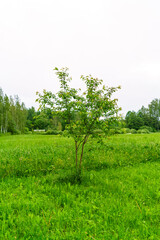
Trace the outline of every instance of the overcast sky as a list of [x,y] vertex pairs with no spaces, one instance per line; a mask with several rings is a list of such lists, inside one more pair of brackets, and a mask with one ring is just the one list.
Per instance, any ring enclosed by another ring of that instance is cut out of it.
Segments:
[[119,105],[123,108],[122,112],[125,113],[129,110],[133,110],[137,111],[142,105],[146,106],[155,98],[160,98],[160,0],[154,0],[63,0],[0,0],[0,86],[7,95],[13,95],[18,94],[21,100],[25,103],[27,107],[35,106],[36,92],[45,89],[50,90],[54,92],[58,90],[58,82],[53,70],[54,66],[61,67],[68,67],[73,78],[73,87],[81,87],[80,75],[86,75],[91,74],[95,77],[102,78],[107,86],[116,86],[121,85],[122,89],[115,95],[119,100]]

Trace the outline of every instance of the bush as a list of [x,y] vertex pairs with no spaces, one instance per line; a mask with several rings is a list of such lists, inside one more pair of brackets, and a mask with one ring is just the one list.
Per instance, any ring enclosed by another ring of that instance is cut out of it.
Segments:
[[24,132],[26,134],[30,133],[29,132],[29,128],[27,127],[25,127]]
[[13,135],[20,135],[22,133],[20,131],[15,129],[14,132],[10,133]]
[[134,129],[132,129],[130,130],[131,134],[136,134],[138,132]]
[[110,129],[109,131],[109,135],[113,135],[116,134],[116,130],[114,129]]
[[92,138],[93,136],[94,138],[97,137],[104,137],[105,135],[104,131],[100,129],[95,129],[93,132]]
[[62,133],[63,136],[65,137],[69,137],[69,131],[68,130],[64,130]]
[[154,132],[153,128],[148,126],[144,126],[140,127],[140,130],[148,130],[150,132]]
[[121,130],[117,128],[113,128],[115,129],[110,129],[108,133],[110,134],[108,135],[121,134]]
[[130,133],[131,132],[129,128],[123,128],[119,131],[121,131],[121,135],[122,134]]
[[49,135],[62,135],[62,131],[53,130],[49,130],[44,134]]
[[149,134],[150,132],[146,129],[140,129],[136,132],[139,134]]

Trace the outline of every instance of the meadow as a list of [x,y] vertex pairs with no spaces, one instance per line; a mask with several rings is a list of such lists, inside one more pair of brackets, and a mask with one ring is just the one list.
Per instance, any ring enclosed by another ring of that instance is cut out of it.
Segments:
[[5,240],[22,239],[29,240],[52,240],[50,239],[65,240],[102,239],[107,240],[114,239],[131,240],[160,239],[160,133],[151,134],[119,135],[105,138],[102,144],[91,137],[85,147],[81,182],[74,182],[75,161],[74,143],[71,138],[60,136],[32,135],[0,136],[0,239]]

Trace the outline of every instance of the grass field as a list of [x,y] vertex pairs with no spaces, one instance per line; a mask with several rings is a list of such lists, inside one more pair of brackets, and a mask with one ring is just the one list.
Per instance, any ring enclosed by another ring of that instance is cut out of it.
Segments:
[[20,136],[6,136],[0,137],[0,239],[5,240],[19,239],[44,240],[55,239],[66,240],[101,239],[108,240],[113,239],[140,240],[151,239],[155,240],[160,239],[160,134],[148,134],[144,135],[120,135],[111,137],[105,139],[103,144],[97,142],[91,138],[85,148],[81,183],[74,183],[73,179],[74,167],[74,143],[71,138],[66,138],[59,136],[28,135]]

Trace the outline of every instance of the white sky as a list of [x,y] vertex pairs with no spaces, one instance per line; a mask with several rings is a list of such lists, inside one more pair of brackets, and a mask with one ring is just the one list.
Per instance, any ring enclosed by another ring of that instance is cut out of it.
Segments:
[[0,86],[7,95],[13,95],[18,94],[21,100],[24,101],[27,107],[35,106],[36,92],[45,89],[50,90],[54,92],[58,90],[58,82],[53,70],[54,67],[68,67],[73,78],[73,85],[76,87],[81,87],[80,75],[86,75],[91,74],[95,77],[102,78],[107,86],[116,86],[121,85],[122,89],[114,96],[119,98],[119,104],[125,113],[129,110],[133,110],[137,111],[142,105],[146,106],[155,98],[160,98],[160,0],[82,0],[78,1],[74,0],[0,0]]

